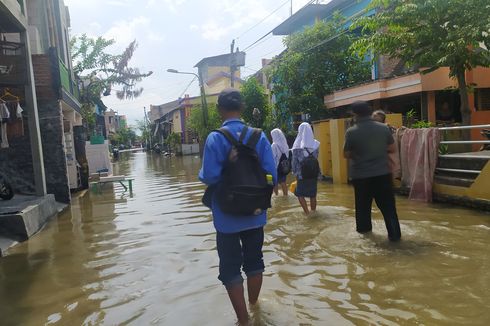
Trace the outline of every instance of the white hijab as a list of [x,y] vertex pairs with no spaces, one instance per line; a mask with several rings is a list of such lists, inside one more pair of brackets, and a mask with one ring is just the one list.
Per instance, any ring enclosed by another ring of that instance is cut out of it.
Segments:
[[271,131],[271,135],[273,143],[278,148],[281,153],[281,154],[285,154],[287,155],[289,151],[289,147],[287,143],[286,137],[280,129],[276,128]]
[[[307,149],[311,151],[311,152],[316,150],[320,147],[320,142],[315,139],[314,136],[313,131],[309,123],[303,122],[299,127],[297,136],[292,148],[293,150],[298,149]],[[305,150],[305,156],[309,155]]]

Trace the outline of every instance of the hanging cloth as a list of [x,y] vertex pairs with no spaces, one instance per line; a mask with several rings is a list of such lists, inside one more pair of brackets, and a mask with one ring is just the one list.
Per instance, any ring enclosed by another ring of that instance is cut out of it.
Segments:
[[0,121],[5,122],[10,118],[10,113],[8,108],[5,103],[0,103]]
[[0,148],[8,148],[9,146],[7,134],[7,124],[8,120],[10,117],[10,113],[8,107],[4,104],[6,103],[0,103],[0,135],[1,139]]
[[17,103],[16,113],[16,117],[19,119],[22,119],[22,114],[23,110],[21,106],[20,107],[20,103]]

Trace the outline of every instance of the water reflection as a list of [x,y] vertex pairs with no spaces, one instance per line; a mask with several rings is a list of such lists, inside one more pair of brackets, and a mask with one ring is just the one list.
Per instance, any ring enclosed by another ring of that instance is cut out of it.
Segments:
[[[210,213],[199,204],[203,188],[196,178],[200,163],[198,157],[172,158],[135,153],[123,156],[115,167],[115,173],[135,177],[134,195],[131,199],[119,185],[107,186],[100,195],[88,194],[75,200],[69,211],[50,223],[43,232],[10,251],[10,255],[0,261],[0,312],[3,325],[34,325],[45,324],[78,325],[152,324],[161,325],[232,325],[234,317],[225,292],[216,279],[218,259],[215,250],[215,237]],[[396,244],[388,243],[381,214],[375,210],[374,233],[369,235],[359,235],[355,232],[352,188],[322,183],[319,193],[320,211],[314,216],[304,217],[294,197],[274,197],[274,207],[266,231],[265,257],[267,269],[260,305],[252,311],[254,325],[399,325],[415,324],[438,325],[487,325],[490,321],[490,259],[487,252],[490,242],[490,218],[488,214],[440,205],[430,205],[398,200],[404,240]]]

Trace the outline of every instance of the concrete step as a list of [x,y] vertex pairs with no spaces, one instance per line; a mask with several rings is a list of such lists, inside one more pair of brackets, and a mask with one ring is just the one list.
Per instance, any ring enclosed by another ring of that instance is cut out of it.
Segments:
[[436,174],[434,180],[435,183],[446,185],[462,187],[466,187],[468,188],[473,184],[474,180],[474,179],[469,178],[457,177],[453,176],[441,175]]
[[18,241],[24,241],[39,231],[49,219],[58,213],[59,205],[57,204],[53,195],[50,194],[43,197],[16,195],[12,200],[6,201],[0,201],[0,235]]
[[490,157],[485,156],[469,155],[459,155],[453,154],[455,155],[443,155],[439,157],[437,167],[440,168],[450,169],[469,170],[474,170],[481,171],[487,163],[489,161]]

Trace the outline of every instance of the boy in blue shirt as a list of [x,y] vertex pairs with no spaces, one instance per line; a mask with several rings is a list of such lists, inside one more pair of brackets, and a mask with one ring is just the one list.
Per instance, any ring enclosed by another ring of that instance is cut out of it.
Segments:
[[[253,305],[257,302],[261,287],[264,268],[262,249],[264,237],[263,227],[266,223],[266,210],[254,216],[235,216],[223,213],[220,208],[214,194],[212,201],[213,222],[217,233],[217,248],[220,261],[219,266],[219,279],[225,286],[240,324],[248,324],[248,313],[244,295],[243,279],[241,273],[242,266],[247,278],[247,286],[249,303]],[[228,158],[232,145],[222,133],[212,132],[208,137],[205,144],[202,168],[199,174],[199,179],[209,186],[217,185],[221,180],[223,170]],[[219,113],[224,122],[222,126],[226,129],[238,140],[245,125],[240,117],[243,104],[240,92],[234,89],[225,89],[220,93],[217,104]],[[263,132],[255,147],[263,170],[268,174],[272,175],[274,184],[277,182],[276,168],[270,144]],[[250,127],[244,139],[245,144],[252,133],[252,129]]]

